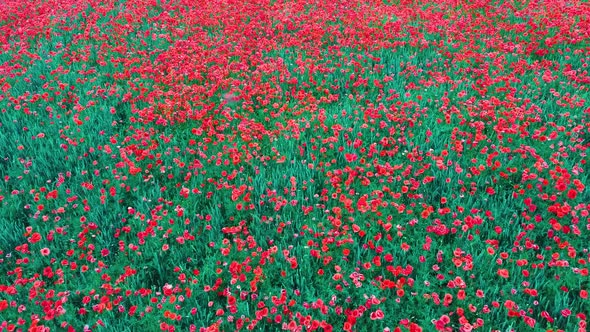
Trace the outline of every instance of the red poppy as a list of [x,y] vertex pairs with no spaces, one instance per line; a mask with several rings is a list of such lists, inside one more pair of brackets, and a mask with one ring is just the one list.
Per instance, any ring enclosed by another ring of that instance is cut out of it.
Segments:
[[578,192],[576,190],[572,189],[570,189],[567,194],[568,199],[574,200],[577,196]]
[[53,191],[48,192],[46,196],[46,199],[57,199],[58,195],[58,191],[57,190],[53,190]]

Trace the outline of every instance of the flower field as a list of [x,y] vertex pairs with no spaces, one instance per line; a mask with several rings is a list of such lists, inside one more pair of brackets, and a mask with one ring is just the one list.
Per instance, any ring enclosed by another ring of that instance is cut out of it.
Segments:
[[590,2],[583,0],[242,0],[3,0],[0,7],[0,331],[503,331],[586,331],[590,312],[590,206],[588,152],[590,145]]

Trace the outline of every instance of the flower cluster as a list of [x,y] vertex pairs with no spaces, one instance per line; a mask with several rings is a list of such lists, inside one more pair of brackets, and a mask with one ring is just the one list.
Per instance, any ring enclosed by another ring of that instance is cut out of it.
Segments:
[[588,294],[590,215],[587,155],[590,146],[589,5],[581,0],[514,1],[300,0],[239,1],[135,0],[5,0],[0,5],[0,331],[47,330],[88,331],[100,330],[225,331],[235,330],[344,331],[586,331],[590,304]]

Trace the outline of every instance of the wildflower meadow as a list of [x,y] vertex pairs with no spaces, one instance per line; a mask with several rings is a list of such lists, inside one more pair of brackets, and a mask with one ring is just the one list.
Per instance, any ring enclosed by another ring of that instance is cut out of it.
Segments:
[[497,331],[586,331],[590,309],[590,206],[588,153],[590,141],[590,2],[583,0],[1,0],[0,11],[0,331]]

